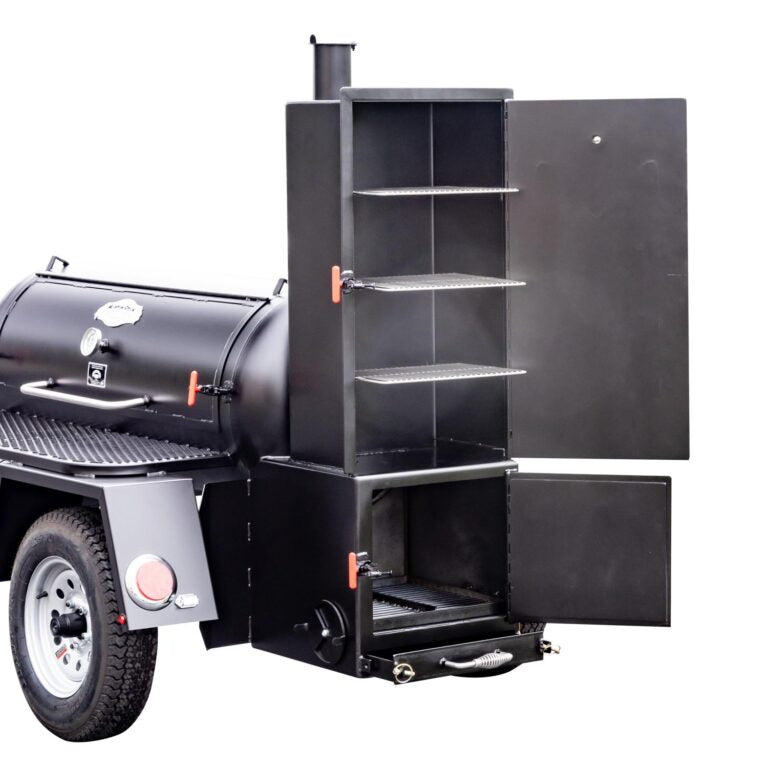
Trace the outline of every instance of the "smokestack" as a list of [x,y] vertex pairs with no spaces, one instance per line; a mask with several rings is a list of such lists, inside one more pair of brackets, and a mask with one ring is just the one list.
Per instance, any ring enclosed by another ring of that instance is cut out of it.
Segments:
[[314,100],[339,100],[339,89],[351,85],[351,52],[356,48],[356,43],[326,44],[318,43],[316,38],[314,34],[310,38],[310,42],[314,47]]

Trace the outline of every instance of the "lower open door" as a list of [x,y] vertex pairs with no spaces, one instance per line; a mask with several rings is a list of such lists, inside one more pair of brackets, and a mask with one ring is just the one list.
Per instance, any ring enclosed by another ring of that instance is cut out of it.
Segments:
[[670,479],[659,477],[584,476],[510,473],[508,477],[508,588],[508,617],[514,621],[532,621],[670,626]]

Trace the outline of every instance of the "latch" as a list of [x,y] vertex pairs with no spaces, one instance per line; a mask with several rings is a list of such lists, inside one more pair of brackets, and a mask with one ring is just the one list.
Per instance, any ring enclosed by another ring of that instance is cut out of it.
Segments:
[[197,393],[212,396],[225,396],[233,393],[234,389],[232,382],[225,382],[223,386],[219,386],[210,384],[202,385],[198,385],[196,389]]
[[358,553],[350,552],[348,556],[348,585],[350,589],[357,589],[359,576],[364,576],[372,578],[391,576],[393,571],[385,571],[379,570],[375,563],[372,562],[367,552],[362,552]]
[[561,654],[561,647],[549,641],[545,640],[541,640],[539,644],[539,649],[542,654]]
[[366,287],[364,283],[355,279],[353,271],[349,270],[342,271],[338,265],[331,268],[331,299],[334,304],[340,304],[342,293],[349,293],[358,288]]
[[199,376],[198,371],[192,371],[190,374],[188,390],[188,399],[187,403],[189,407],[193,407],[196,403],[198,393],[199,394],[216,397],[228,396],[234,392],[234,386],[233,382],[229,381],[224,382],[223,385],[203,384],[198,384]]

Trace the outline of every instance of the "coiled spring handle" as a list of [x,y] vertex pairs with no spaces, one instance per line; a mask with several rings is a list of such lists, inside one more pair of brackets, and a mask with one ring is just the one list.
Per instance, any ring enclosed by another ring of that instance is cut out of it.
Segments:
[[489,670],[496,669],[512,662],[514,658],[514,654],[496,649],[495,651],[465,662],[456,662],[443,658],[439,661],[440,665],[457,670]]

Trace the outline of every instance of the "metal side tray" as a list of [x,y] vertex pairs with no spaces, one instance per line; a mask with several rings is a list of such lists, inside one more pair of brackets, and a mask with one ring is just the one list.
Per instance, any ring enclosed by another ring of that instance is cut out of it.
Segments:
[[369,654],[372,675],[394,682],[399,685],[417,681],[452,675],[479,676],[505,673],[524,663],[542,660],[546,646],[541,632],[522,633],[469,642],[388,653]]

